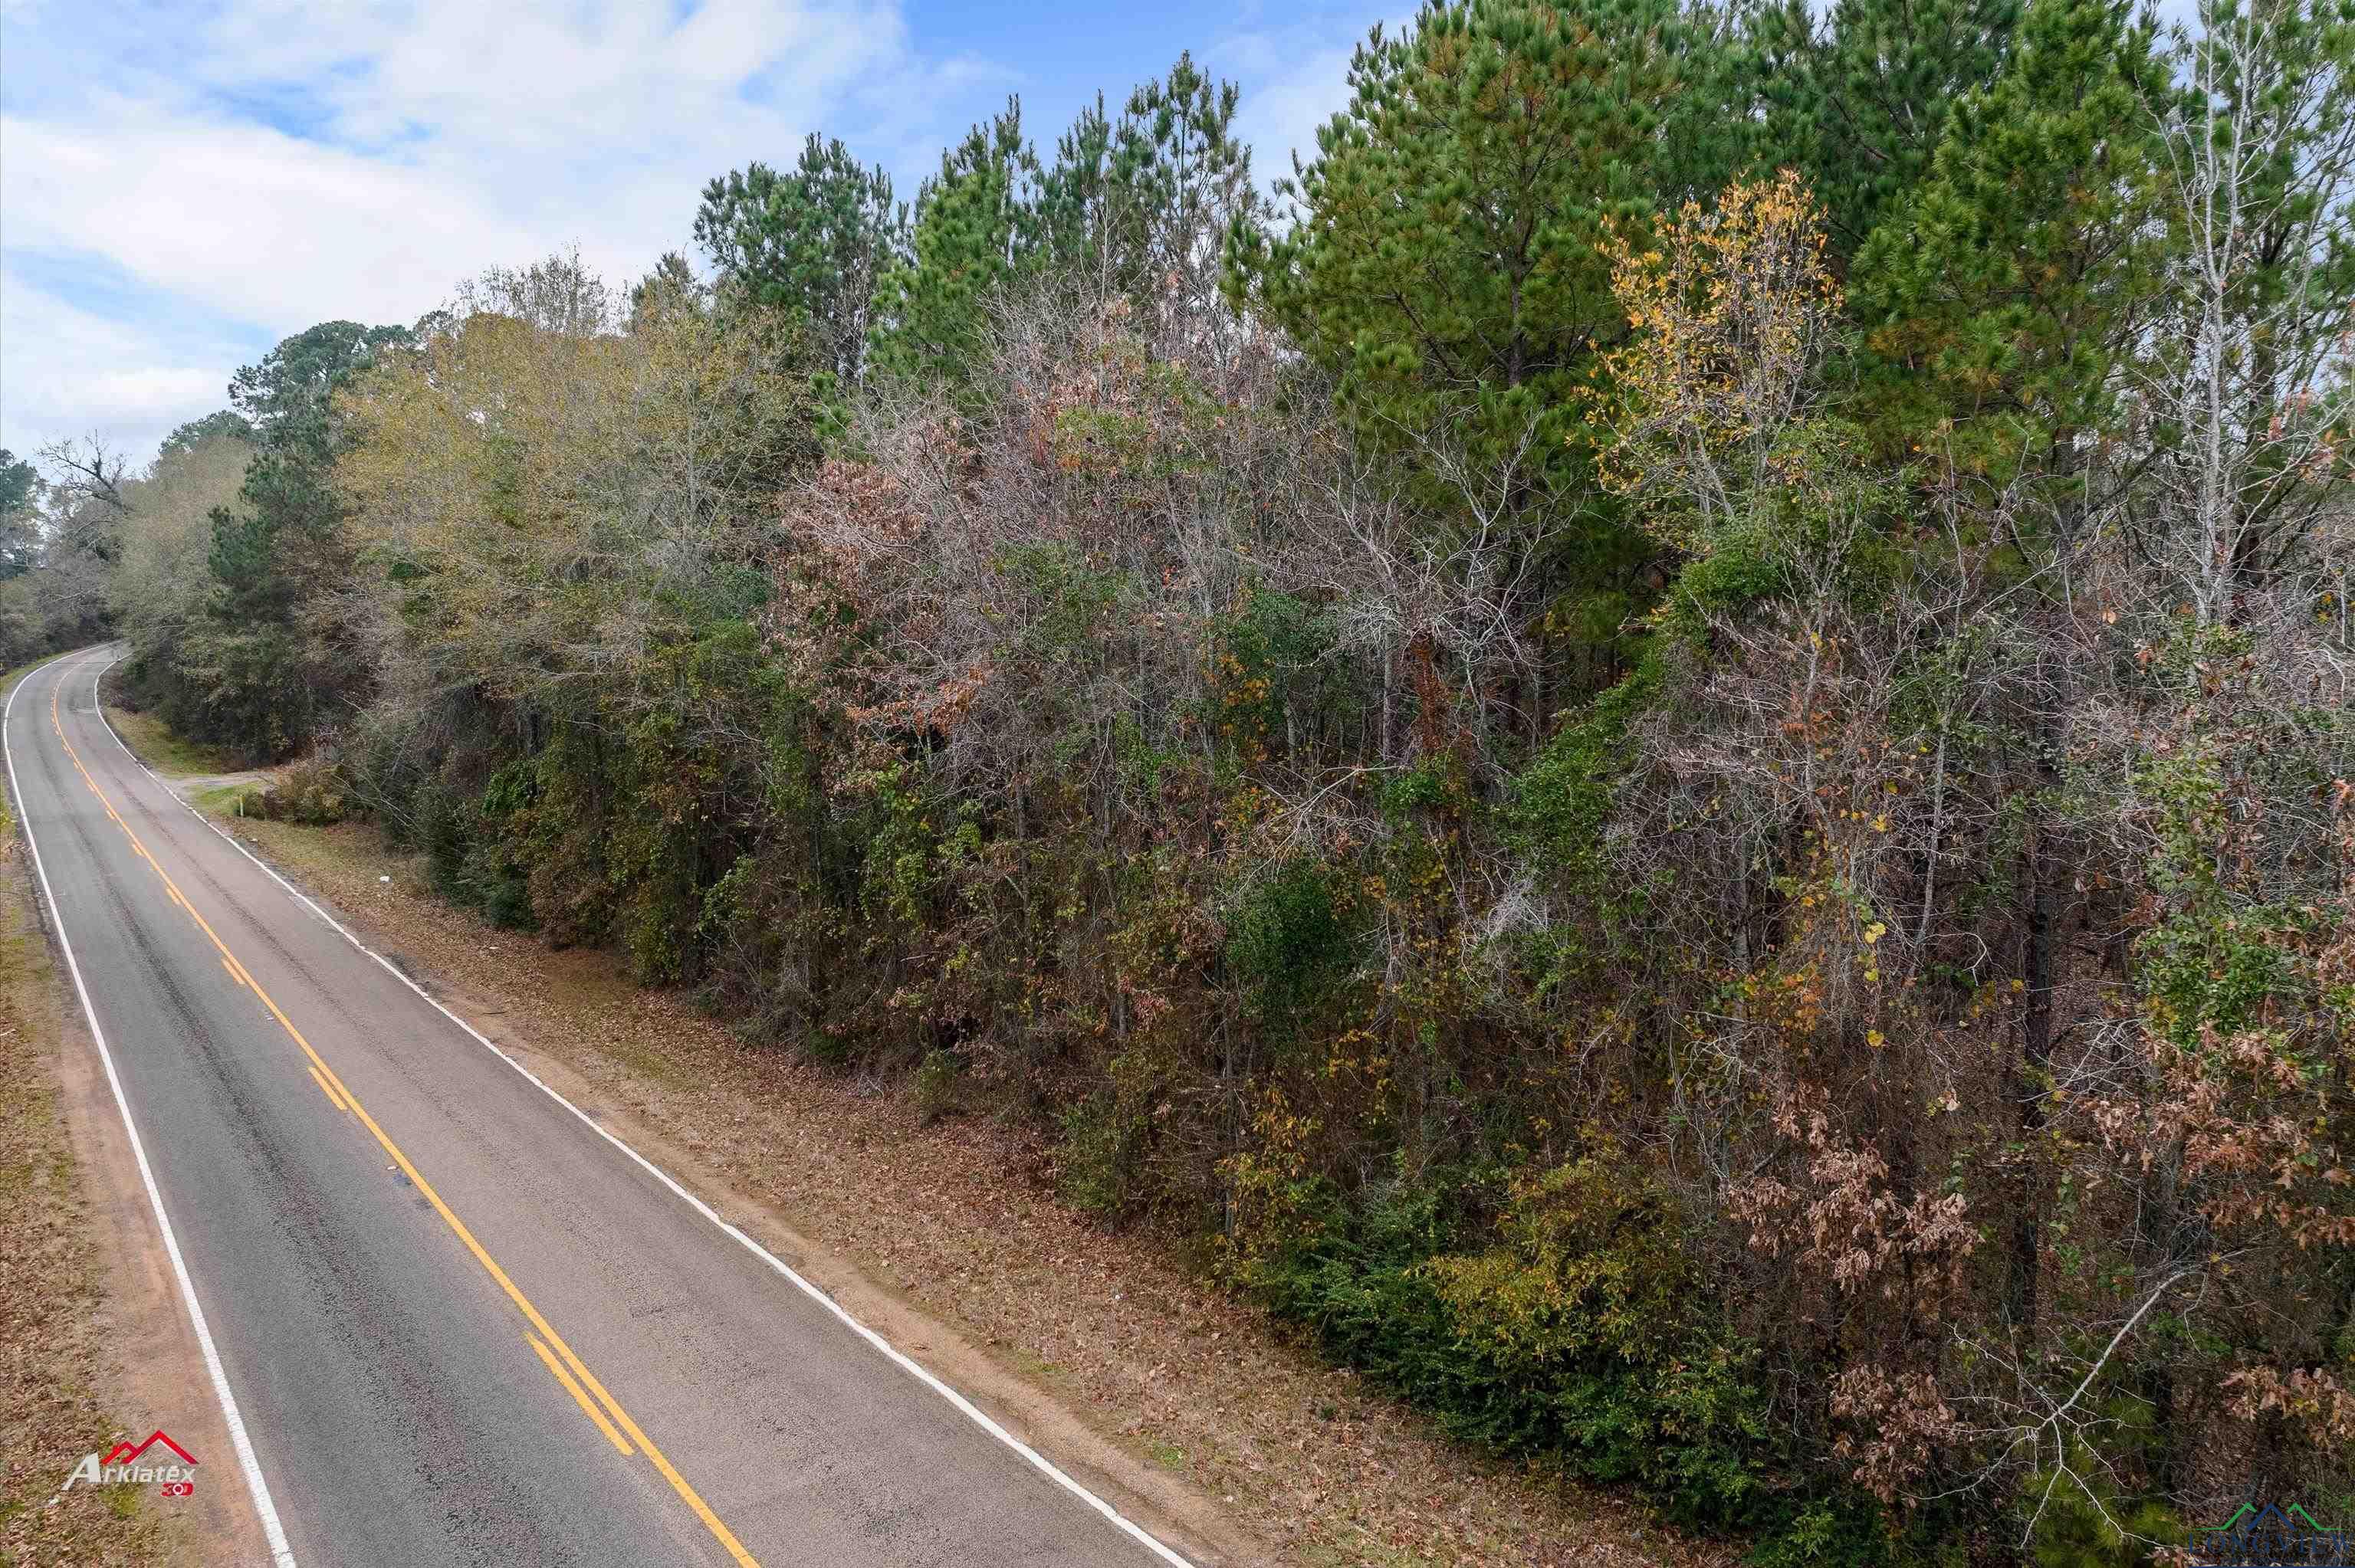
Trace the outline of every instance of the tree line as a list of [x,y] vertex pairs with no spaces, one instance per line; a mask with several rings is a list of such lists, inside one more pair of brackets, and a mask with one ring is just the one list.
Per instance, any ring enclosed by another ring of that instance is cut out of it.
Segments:
[[327,323],[284,342],[136,481],[72,471],[32,550],[5,555],[103,590],[50,643],[119,629],[131,693],[185,734],[294,768],[291,810],[368,811],[452,899],[689,991],[761,1048],[907,1079],[927,1115],[998,1115],[1043,1139],[1067,1201],[1198,1245],[1209,1268],[1461,1435],[1551,1472],[1627,1485],[1682,1523],[1742,1533],[1759,1562],[2134,1563],[2254,1498],[2355,1514],[2355,946],[2348,598],[2353,13],[2337,0],[2209,0],[2174,30],[2111,0],[1463,0],[1357,49],[1345,107],[1269,198],[1233,131],[1238,94],[1189,60],[1039,146],[1015,103],[951,148],[909,202],[835,140],[711,181],[684,254],[623,287],[565,258],[485,275],[413,327]]

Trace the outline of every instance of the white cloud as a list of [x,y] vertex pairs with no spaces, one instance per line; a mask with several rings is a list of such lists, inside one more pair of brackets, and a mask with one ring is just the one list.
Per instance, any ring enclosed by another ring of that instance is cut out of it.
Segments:
[[0,279],[0,445],[25,455],[50,441],[95,434],[141,457],[175,426],[223,405],[229,369],[249,355],[238,344],[213,339],[180,345],[143,326],[83,309],[8,275]]
[[[114,395],[127,399],[122,420],[145,425],[152,405],[197,387],[126,317],[104,345],[90,331],[103,308],[59,277],[75,268],[125,278],[197,318],[242,323],[265,343],[326,318],[408,322],[442,302],[462,278],[576,245],[591,264],[623,281],[685,243],[701,182],[750,158],[789,159],[803,134],[859,101],[885,104],[906,139],[910,104],[942,109],[893,0],[711,0],[683,16],[671,0],[378,4],[234,0],[155,37],[149,17],[9,10],[7,113],[0,119],[0,262],[13,276],[0,403],[9,431],[72,432]],[[217,406],[233,358],[208,370],[200,411]],[[16,277],[37,260],[47,293]],[[975,69],[963,59],[936,71],[945,80]]]
[[1295,151],[1304,163],[1314,160],[1316,151],[1316,132],[1350,101],[1345,75],[1351,55],[1348,48],[1314,54],[1245,97],[1237,108],[1238,133],[1254,148],[1253,170],[1263,185],[1291,175]]
[[417,4],[323,6],[311,0],[247,0],[221,15],[191,69],[197,79],[234,90],[264,83],[291,84],[326,115],[330,138],[366,146],[399,143],[421,127],[447,147],[491,146],[538,155],[659,155],[666,143],[707,143],[738,131],[803,117],[759,109],[739,90],[757,84],[761,99],[814,111],[867,75],[911,64],[904,23],[890,0],[778,5],[758,0],[709,0],[683,17],[670,0],[481,5],[478,0],[420,0]]
[[[142,0],[0,0],[0,272],[7,278],[5,344],[0,350],[0,429],[13,445],[90,429],[152,432],[219,405],[228,374],[281,337],[325,319],[411,322],[485,267],[520,265],[569,247],[619,283],[642,273],[664,249],[686,248],[701,183],[750,159],[789,162],[806,131],[824,127],[889,167],[907,197],[949,141],[1015,88],[1053,102],[1075,83],[1042,83],[991,58],[987,20],[966,18],[971,43],[923,50],[893,0],[224,0],[202,8]],[[1241,124],[1270,181],[1346,98],[1348,48],[1375,13],[1336,12],[1258,18],[1206,52],[1206,62],[1244,80]],[[1084,85],[1121,91],[1137,62],[1106,58]]]
[[336,315],[407,320],[432,305],[453,283],[453,264],[524,259],[536,242],[532,231],[505,217],[489,191],[452,182],[428,170],[374,160],[286,136],[266,127],[176,119],[127,103],[86,124],[67,126],[0,118],[10,170],[0,200],[0,227],[12,247],[99,256],[144,282],[241,321],[299,326]]

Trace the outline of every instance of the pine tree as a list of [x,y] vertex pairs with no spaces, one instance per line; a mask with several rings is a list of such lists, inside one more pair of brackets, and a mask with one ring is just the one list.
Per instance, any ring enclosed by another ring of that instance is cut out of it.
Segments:
[[1039,232],[1052,266],[1082,268],[1103,265],[1105,252],[1112,248],[1111,232],[1122,227],[1126,217],[1119,194],[1122,182],[1114,122],[1107,113],[1101,91],[1058,142],[1053,162],[1043,170],[1039,185]]
[[241,489],[242,513],[221,509],[214,514],[211,561],[220,620],[235,628],[284,618],[314,583],[331,579],[343,565],[338,556],[341,511],[329,471],[343,440],[333,401],[336,391],[381,355],[410,341],[409,329],[333,321],[283,340],[257,365],[240,368],[229,387],[235,412],[249,425],[258,449]]
[[[1436,513],[1463,505],[1464,475],[1497,488],[1516,529],[1547,515],[1540,576],[1559,602],[1552,620],[1601,652],[1632,609],[1646,546],[1593,486],[1590,443],[1579,429],[1600,353],[1625,338],[1627,323],[1611,291],[1605,242],[1689,196],[1713,196],[1741,163],[1745,136],[1720,19],[1666,0],[1580,0],[1571,5],[1470,0],[1427,5],[1401,37],[1375,28],[1351,61],[1351,103],[1317,132],[1318,154],[1277,188],[1297,209],[1296,227],[1278,238],[1240,232],[1229,246],[1231,294],[1279,326],[1337,379],[1343,411],[1369,447],[1401,456]],[[1452,450],[1444,462],[1427,450],[1437,440]]]
[[2063,491],[2082,487],[2087,443],[2114,429],[2129,359],[2142,348],[2160,292],[2166,240],[2157,218],[2158,129],[2171,90],[2149,21],[2134,17],[2126,0],[2034,0],[2021,21],[2016,52],[1997,81],[1955,104],[1929,177],[1858,255],[1851,294],[1879,364],[1879,428],[1894,441],[1941,449],[1957,471],[1998,483],[2039,474]]
[[1710,101],[1724,87],[1704,31],[1668,0],[1598,0],[1569,6],[1472,0],[1426,6],[1409,33],[1391,38],[1378,26],[1352,59],[1350,105],[1318,132],[1318,155],[1279,186],[1299,207],[1298,227],[1277,239],[1241,235],[1231,249],[1232,284],[1342,378],[1344,398],[1369,433],[1469,418],[1494,440],[1514,440],[1534,419],[1547,447],[1558,449],[1594,348],[1624,334],[1601,249],[1613,223],[1635,222],[1690,195],[1714,195],[1739,157],[1724,106]]
[[1224,240],[1232,230],[1264,234],[1269,204],[1252,178],[1251,152],[1233,131],[1241,91],[1233,83],[1212,79],[1182,53],[1167,76],[1136,87],[1117,119],[1107,118],[1101,95],[1062,138],[1040,184],[1039,228],[1044,253],[1039,265],[1085,275],[1145,304],[1199,321],[1217,307]]
[[1748,75],[1761,95],[1761,158],[1802,172],[1825,209],[1835,259],[1845,263],[1928,174],[1953,104],[1994,81],[2009,52],[2019,18],[2019,0],[1840,0],[1820,25],[1805,0],[1785,0],[1753,12],[1747,23]]
[[237,509],[218,508],[211,514],[209,627],[197,642],[204,651],[209,734],[259,756],[278,756],[304,743],[316,715],[352,672],[308,612],[327,586],[348,580],[354,564],[332,468],[346,440],[335,404],[335,393],[379,357],[412,341],[409,329],[334,321],[285,339],[257,365],[240,369],[229,388],[235,410],[250,425],[259,450],[248,466]]
[[2060,819],[2067,744],[2058,726],[2070,703],[2069,585],[2094,510],[2114,496],[2118,465],[2103,461],[2120,435],[2129,375],[2147,346],[2164,281],[2165,228],[2158,220],[2158,131],[2171,88],[2150,26],[2119,0],[2030,0],[2012,58],[1995,83],[1955,105],[1928,179],[1857,257],[1855,291],[1874,365],[1860,405],[1885,444],[1921,461],[1931,485],[2014,546],[2021,577],[2013,638],[2027,663],[1999,747],[2020,819],[2016,897],[2019,1054],[2013,1081],[2021,1184],[2009,1219],[2008,1316],[2018,1332],[2034,1332],[2041,1308],[2044,1128],[2053,1047],[2062,916],[2077,853]]
[[1251,175],[1250,151],[1233,132],[1240,90],[1206,76],[1183,54],[1167,76],[1136,88],[1115,120],[1101,97],[1082,110],[1044,164],[1022,135],[1019,101],[944,155],[942,169],[919,193],[909,253],[878,285],[873,338],[878,362],[895,375],[961,386],[980,344],[988,299],[998,289],[1058,271],[1086,276],[1119,292],[1172,302],[1175,310],[1206,313],[1216,294],[1221,240],[1230,229],[1263,233],[1268,209]]
[[1040,165],[1035,151],[1023,135],[1019,99],[1009,99],[1007,110],[943,154],[941,172],[926,180],[917,198],[910,251],[880,277],[875,295],[871,350],[879,369],[921,384],[962,385],[980,348],[988,296],[1029,265],[1040,248]]
[[1141,85],[1131,96],[1114,137],[1113,175],[1125,222],[1117,237],[1116,270],[1131,285],[1178,295],[1190,312],[1210,309],[1217,288],[1220,244],[1229,232],[1261,233],[1266,228],[1267,204],[1252,179],[1250,149],[1233,132],[1240,91],[1233,82],[1212,80],[1183,53],[1165,78]]
[[811,133],[793,171],[783,174],[757,162],[707,184],[695,222],[694,236],[718,270],[723,289],[734,286],[762,304],[789,311],[804,324],[819,362],[845,386],[855,384],[861,371],[878,281],[902,257],[907,214],[894,204],[890,179],[883,168],[860,166],[840,142]]

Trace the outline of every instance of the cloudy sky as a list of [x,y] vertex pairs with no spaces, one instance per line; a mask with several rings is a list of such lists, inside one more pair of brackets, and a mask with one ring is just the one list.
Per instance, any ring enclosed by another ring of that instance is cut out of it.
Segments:
[[176,423],[223,406],[228,376],[282,337],[323,319],[409,323],[444,300],[460,278],[570,247],[613,277],[634,279],[666,249],[685,249],[701,182],[751,159],[790,163],[808,130],[837,135],[912,192],[945,142],[1018,92],[1032,137],[1045,147],[1099,88],[1115,102],[1185,49],[1243,88],[1243,119],[1263,175],[1278,172],[1343,99],[1348,53],[1384,7],[1360,0],[1216,0],[1197,8],[1038,0],[222,0],[217,4],[112,4],[107,0],[0,0],[0,443],[22,454],[55,439],[99,433],[143,460]]

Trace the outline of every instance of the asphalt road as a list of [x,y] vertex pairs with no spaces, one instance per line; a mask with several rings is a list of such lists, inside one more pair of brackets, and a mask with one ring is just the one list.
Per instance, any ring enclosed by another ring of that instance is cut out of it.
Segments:
[[51,900],[147,1160],[253,1462],[201,1454],[203,1485],[259,1487],[280,1525],[277,1562],[326,1564],[1028,1564],[1121,1568],[1182,1561],[878,1343],[446,1014],[186,808],[126,753],[96,711],[95,682],[114,649],[53,661],[22,681],[5,720],[8,762]]

